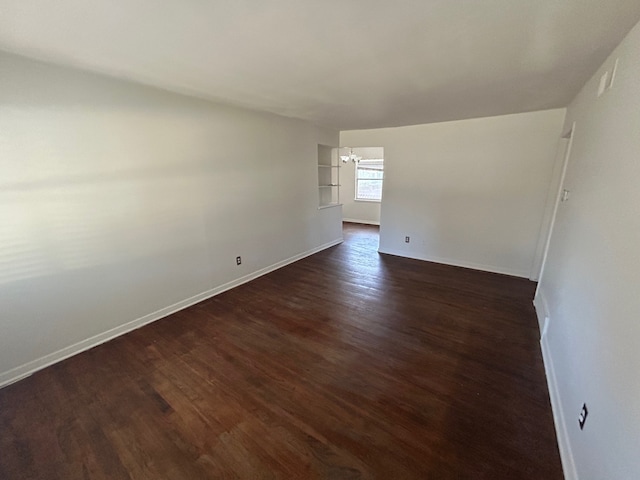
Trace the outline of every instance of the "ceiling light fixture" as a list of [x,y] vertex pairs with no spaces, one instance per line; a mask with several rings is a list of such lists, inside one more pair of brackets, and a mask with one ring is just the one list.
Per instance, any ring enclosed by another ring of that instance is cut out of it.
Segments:
[[360,161],[362,158],[361,156],[357,156],[357,155],[353,153],[353,148],[349,148],[349,155],[341,155],[340,157],[343,163],[347,163],[350,160],[355,163]]

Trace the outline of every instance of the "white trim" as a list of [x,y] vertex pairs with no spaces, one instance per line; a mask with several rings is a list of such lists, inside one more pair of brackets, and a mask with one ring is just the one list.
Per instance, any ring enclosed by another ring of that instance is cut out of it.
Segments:
[[381,222],[377,221],[362,220],[347,218],[343,218],[342,222],[355,223],[362,224],[375,225],[379,226]]
[[561,137],[569,140],[564,155],[562,168],[558,185],[558,189],[555,200],[550,222],[547,231],[541,260],[539,266],[539,271],[534,274],[533,270],[534,266],[532,264],[532,272],[531,277],[537,277],[538,283],[536,290],[536,296],[542,280],[550,246],[550,244],[556,220],[565,180],[568,165],[575,136],[576,122],[573,122],[570,130]]
[[545,335],[541,342],[541,347],[543,360],[552,409],[553,417],[561,460],[565,479],[568,480],[578,480],[578,477],[566,427],[566,423],[561,406],[561,401],[551,353],[548,345],[547,336]]
[[[382,199],[382,190],[384,186],[384,157],[379,159],[362,159],[356,162],[355,161],[354,176],[354,201],[358,202],[381,203]],[[367,199],[358,197],[359,190],[358,189],[358,180],[379,180],[381,183],[381,198],[377,199]],[[358,177],[359,165],[367,166],[365,165],[378,165],[382,166],[382,169],[377,169],[383,172],[383,177],[379,179],[361,179]]]
[[84,340],[4,372],[0,373],[0,388],[20,380],[29,376],[37,371],[120,336],[219,294],[302,259],[343,242],[343,237],[294,256],[229,282],[163,308]]
[[547,303],[544,295],[541,290],[538,290],[536,295],[534,297],[533,303],[537,318],[540,332],[540,338],[542,339],[546,334],[548,328],[549,320],[549,312]]
[[519,270],[499,267],[471,262],[461,261],[446,258],[436,257],[430,257],[421,255],[417,255],[409,252],[389,250],[387,249],[379,249],[378,252],[380,253],[426,261],[431,262],[483,271],[502,274],[519,277],[526,278],[528,279],[529,273],[529,269],[525,269]]

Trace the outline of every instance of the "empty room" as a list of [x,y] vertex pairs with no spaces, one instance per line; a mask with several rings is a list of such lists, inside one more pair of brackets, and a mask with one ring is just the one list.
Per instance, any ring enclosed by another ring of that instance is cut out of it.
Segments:
[[81,1],[0,0],[0,479],[507,479],[632,480],[640,478],[640,295],[640,4],[637,0],[345,1]]

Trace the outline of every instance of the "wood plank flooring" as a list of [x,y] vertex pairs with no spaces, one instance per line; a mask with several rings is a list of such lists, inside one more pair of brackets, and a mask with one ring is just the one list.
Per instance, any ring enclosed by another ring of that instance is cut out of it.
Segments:
[[0,479],[373,479],[562,479],[562,475],[538,339],[538,330],[531,302],[535,285],[527,280],[377,254],[377,227],[345,225],[345,242],[65,361],[0,390]]

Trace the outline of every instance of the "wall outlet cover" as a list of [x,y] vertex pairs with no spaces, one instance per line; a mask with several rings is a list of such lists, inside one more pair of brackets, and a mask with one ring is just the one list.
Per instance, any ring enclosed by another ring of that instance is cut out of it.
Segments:
[[579,415],[579,424],[580,430],[583,430],[585,425],[588,414],[588,410],[585,402],[582,407],[581,411]]

